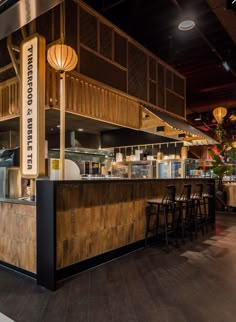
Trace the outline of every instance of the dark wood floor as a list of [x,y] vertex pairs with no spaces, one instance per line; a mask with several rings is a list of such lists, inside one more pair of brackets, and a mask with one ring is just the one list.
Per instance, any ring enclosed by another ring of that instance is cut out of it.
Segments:
[[62,283],[61,287],[55,292],[48,291],[36,285],[35,281],[22,275],[0,267],[0,311],[15,321],[30,322],[40,321],[45,322],[74,322],[169,322],[236,322],[236,214],[232,215],[225,214],[217,216],[217,223],[215,231],[194,242],[189,242],[177,249],[173,248],[167,253],[163,247],[152,246],[138,251],[76,276]]

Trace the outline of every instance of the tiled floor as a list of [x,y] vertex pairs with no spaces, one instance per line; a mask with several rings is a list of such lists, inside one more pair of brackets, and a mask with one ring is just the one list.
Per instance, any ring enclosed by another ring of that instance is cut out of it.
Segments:
[[74,322],[169,322],[236,322],[236,214],[232,215],[225,214],[217,216],[216,230],[194,242],[189,242],[177,249],[173,248],[168,252],[159,246],[154,246],[143,249],[76,276],[62,283],[61,287],[54,293],[37,286],[34,280],[0,267],[0,311],[7,316],[17,322],[50,322]]

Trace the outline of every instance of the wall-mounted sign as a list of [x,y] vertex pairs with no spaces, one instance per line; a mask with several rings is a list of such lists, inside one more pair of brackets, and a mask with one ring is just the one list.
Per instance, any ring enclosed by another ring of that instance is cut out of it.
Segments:
[[21,135],[21,173],[23,177],[30,178],[35,178],[45,173],[45,94],[45,39],[36,34],[21,43],[21,125],[20,129]]

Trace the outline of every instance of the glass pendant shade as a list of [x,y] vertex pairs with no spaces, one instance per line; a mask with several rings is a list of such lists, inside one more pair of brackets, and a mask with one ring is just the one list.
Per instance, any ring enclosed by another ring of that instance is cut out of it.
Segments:
[[74,69],[78,61],[78,57],[74,49],[71,47],[67,45],[63,44],[56,44],[49,47],[47,54],[47,59],[51,67],[61,72],[65,72],[70,71]]
[[224,107],[218,107],[214,109],[213,112],[212,111],[214,117],[217,122],[218,123],[222,123],[224,117],[225,117],[227,113],[227,109]]

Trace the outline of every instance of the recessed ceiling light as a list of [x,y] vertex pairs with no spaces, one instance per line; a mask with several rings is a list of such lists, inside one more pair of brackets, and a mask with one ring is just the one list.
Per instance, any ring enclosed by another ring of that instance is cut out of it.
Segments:
[[200,114],[193,119],[196,121],[201,121],[202,119],[202,118],[201,114]]
[[192,20],[184,20],[180,22],[178,26],[178,29],[182,31],[188,31],[194,28],[195,26],[195,22]]
[[77,129],[79,132],[83,132],[85,130],[83,128],[79,128]]
[[222,65],[227,72],[230,71],[230,67],[228,63],[226,62],[228,61],[224,61],[223,60]]
[[55,126],[58,128],[60,128],[60,125]]

